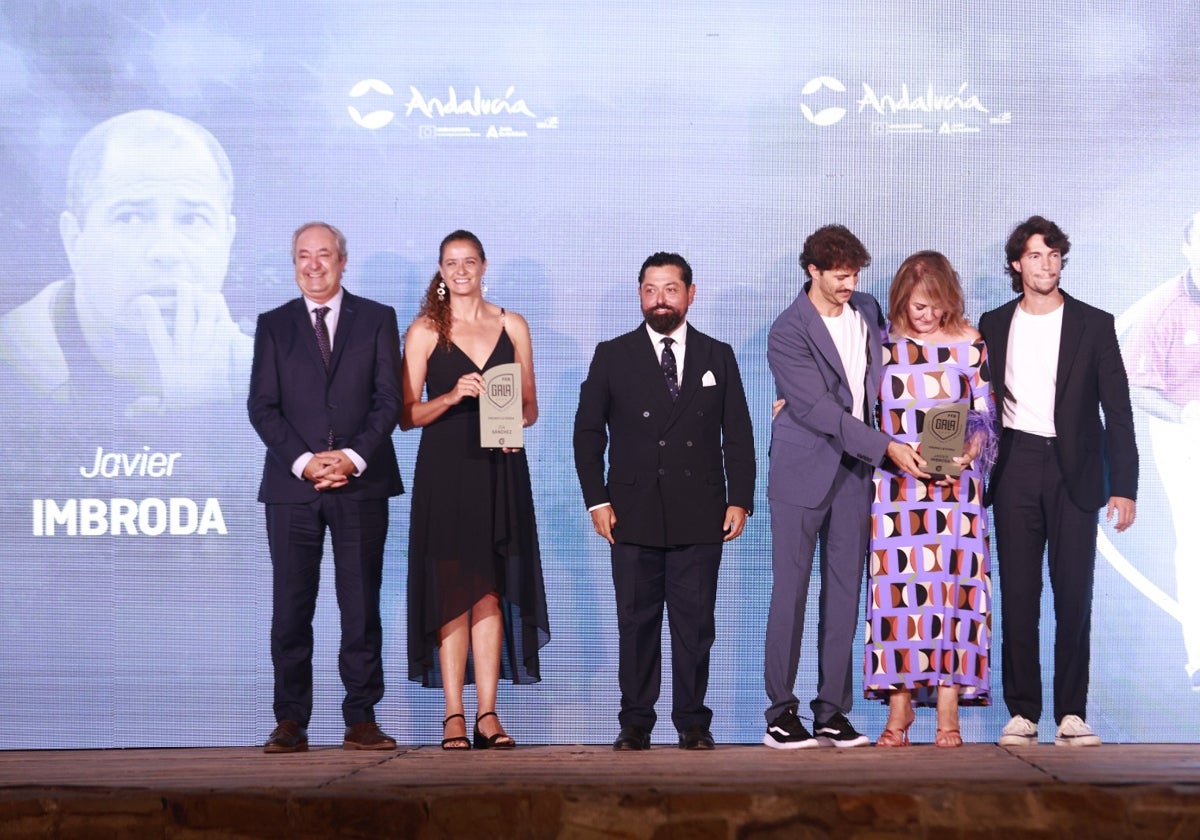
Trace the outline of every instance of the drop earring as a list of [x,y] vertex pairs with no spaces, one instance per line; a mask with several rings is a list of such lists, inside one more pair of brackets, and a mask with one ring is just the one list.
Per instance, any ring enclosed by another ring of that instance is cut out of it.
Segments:
[[481,294],[486,296],[488,290],[488,286],[485,280],[484,282],[481,283]]
[[437,288],[437,295],[440,300],[444,300],[446,296],[446,285],[443,279],[439,281]]

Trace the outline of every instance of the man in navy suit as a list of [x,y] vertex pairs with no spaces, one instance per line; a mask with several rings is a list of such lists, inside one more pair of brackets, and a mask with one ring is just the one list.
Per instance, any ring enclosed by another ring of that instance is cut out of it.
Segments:
[[[704,703],[708,683],[710,650],[715,638],[716,589],[723,542],[738,538],[752,509],[755,475],[753,432],[738,366],[731,347],[700,332],[686,322],[686,313],[695,296],[691,267],[678,253],[655,253],[644,262],[638,279],[644,323],[630,333],[598,344],[586,379],[582,384],[574,431],[575,465],[595,530],[611,544],[612,573],[617,603],[619,641],[620,731],[614,750],[649,749],[661,679],[661,627],[664,603],[668,611],[672,656],[672,720],[678,732],[681,749],[713,749],[711,710]],[[604,462],[606,448],[610,465],[606,483]]]
[[1071,242],[1053,221],[1034,215],[1015,228],[1006,245],[1007,270],[1018,298],[981,316],[979,328],[988,347],[992,383],[1002,418],[1000,448],[987,493],[993,506],[1001,592],[1003,690],[1011,716],[998,742],[1002,747],[1035,744],[1042,703],[1039,638],[1043,553],[1048,549],[1048,567],[1055,605],[1054,713],[1057,745],[1094,746],[1101,741],[1085,721],[1090,659],[1090,626],[1099,510],[1107,504],[1107,518],[1122,532],[1135,521],[1138,461],[1129,387],[1112,316],[1063,293],[1058,286]]
[[[875,298],[855,290],[861,270],[870,264],[870,255],[855,235],[842,225],[826,225],[806,239],[800,261],[810,279],[792,304],[779,315],[768,334],[768,360],[783,406],[773,421],[768,486],[771,513],[773,582],[766,634],[764,672],[767,697],[765,746],[777,749],[799,749],[819,746],[854,747],[870,743],[845,717],[852,705],[853,643],[860,622],[859,605],[869,539],[869,520],[873,469],[887,457],[902,471],[928,479],[914,450],[873,427],[882,373],[881,314]],[[816,697],[811,703],[815,727],[812,735],[798,717],[795,687],[814,552],[819,542],[821,551],[821,585],[818,642],[819,678]]]
[[258,318],[248,406],[251,422],[268,449],[258,499],[264,503],[273,574],[272,657],[275,676],[274,711],[278,724],[263,748],[268,753],[305,751],[312,704],[312,622],[319,586],[319,573],[326,528],[331,531],[342,636],[338,665],[346,693],[342,708],[346,727],[344,749],[388,750],[397,744],[375,724],[374,707],[384,695],[380,598],[384,546],[388,527],[388,499],[403,492],[391,436],[399,414],[399,334],[394,309],[346,292],[340,282],[347,258],[345,236],[331,225],[315,222],[301,226],[292,237],[295,278],[303,296],[262,315]]

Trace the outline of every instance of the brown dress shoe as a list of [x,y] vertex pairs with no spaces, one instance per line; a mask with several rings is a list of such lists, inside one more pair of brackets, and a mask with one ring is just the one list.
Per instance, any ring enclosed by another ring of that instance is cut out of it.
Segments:
[[265,753],[285,753],[302,752],[308,750],[308,740],[305,728],[295,721],[289,720],[284,720],[279,722],[262,748]]
[[344,737],[343,750],[394,750],[397,746],[396,741],[381,731],[375,721],[366,721],[347,727]]

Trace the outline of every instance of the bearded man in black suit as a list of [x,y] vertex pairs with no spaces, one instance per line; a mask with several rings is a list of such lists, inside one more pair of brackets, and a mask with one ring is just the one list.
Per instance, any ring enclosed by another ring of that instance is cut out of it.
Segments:
[[[619,632],[620,731],[614,750],[649,749],[661,679],[660,635],[664,603],[668,611],[672,650],[673,721],[683,749],[712,749],[711,710],[704,703],[708,682],[710,650],[715,638],[716,589],[723,543],[739,536],[752,509],[755,474],[753,431],[738,366],[731,347],[688,325],[685,315],[695,296],[690,264],[678,254],[659,252],[646,259],[638,279],[644,323],[631,332],[598,345],[580,395],[574,430],[575,465],[595,530],[610,543]],[[609,467],[606,483],[604,457],[607,448]]]

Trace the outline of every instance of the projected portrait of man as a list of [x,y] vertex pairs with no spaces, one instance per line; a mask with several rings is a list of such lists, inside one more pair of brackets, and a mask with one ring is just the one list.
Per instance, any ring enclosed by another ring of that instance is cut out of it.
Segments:
[[71,270],[70,278],[53,282],[0,319],[0,359],[31,392],[61,403],[109,402],[123,406],[126,416],[240,398],[244,395],[252,356],[252,339],[242,333],[230,315],[222,291],[236,225],[232,212],[233,180],[229,159],[213,135],[192,121],[164,112],[138,109],[95,125],[79,142],[71,155],[66,188],[66,207],[59,220],[60,235]]
[[1121,319],[1123,348],[1127,360],[1133,405],[1146,413],[1155,464],[1174,522],[1176,595],[1187,659],[1185,665],[1191,689],[1200,692],[1200,545],[1194,537],[1194,519],[1200,494],[1196,479],[1200,465],[1200,212],[1187,223],[1182,249],[1190,268],[1148,294]]

